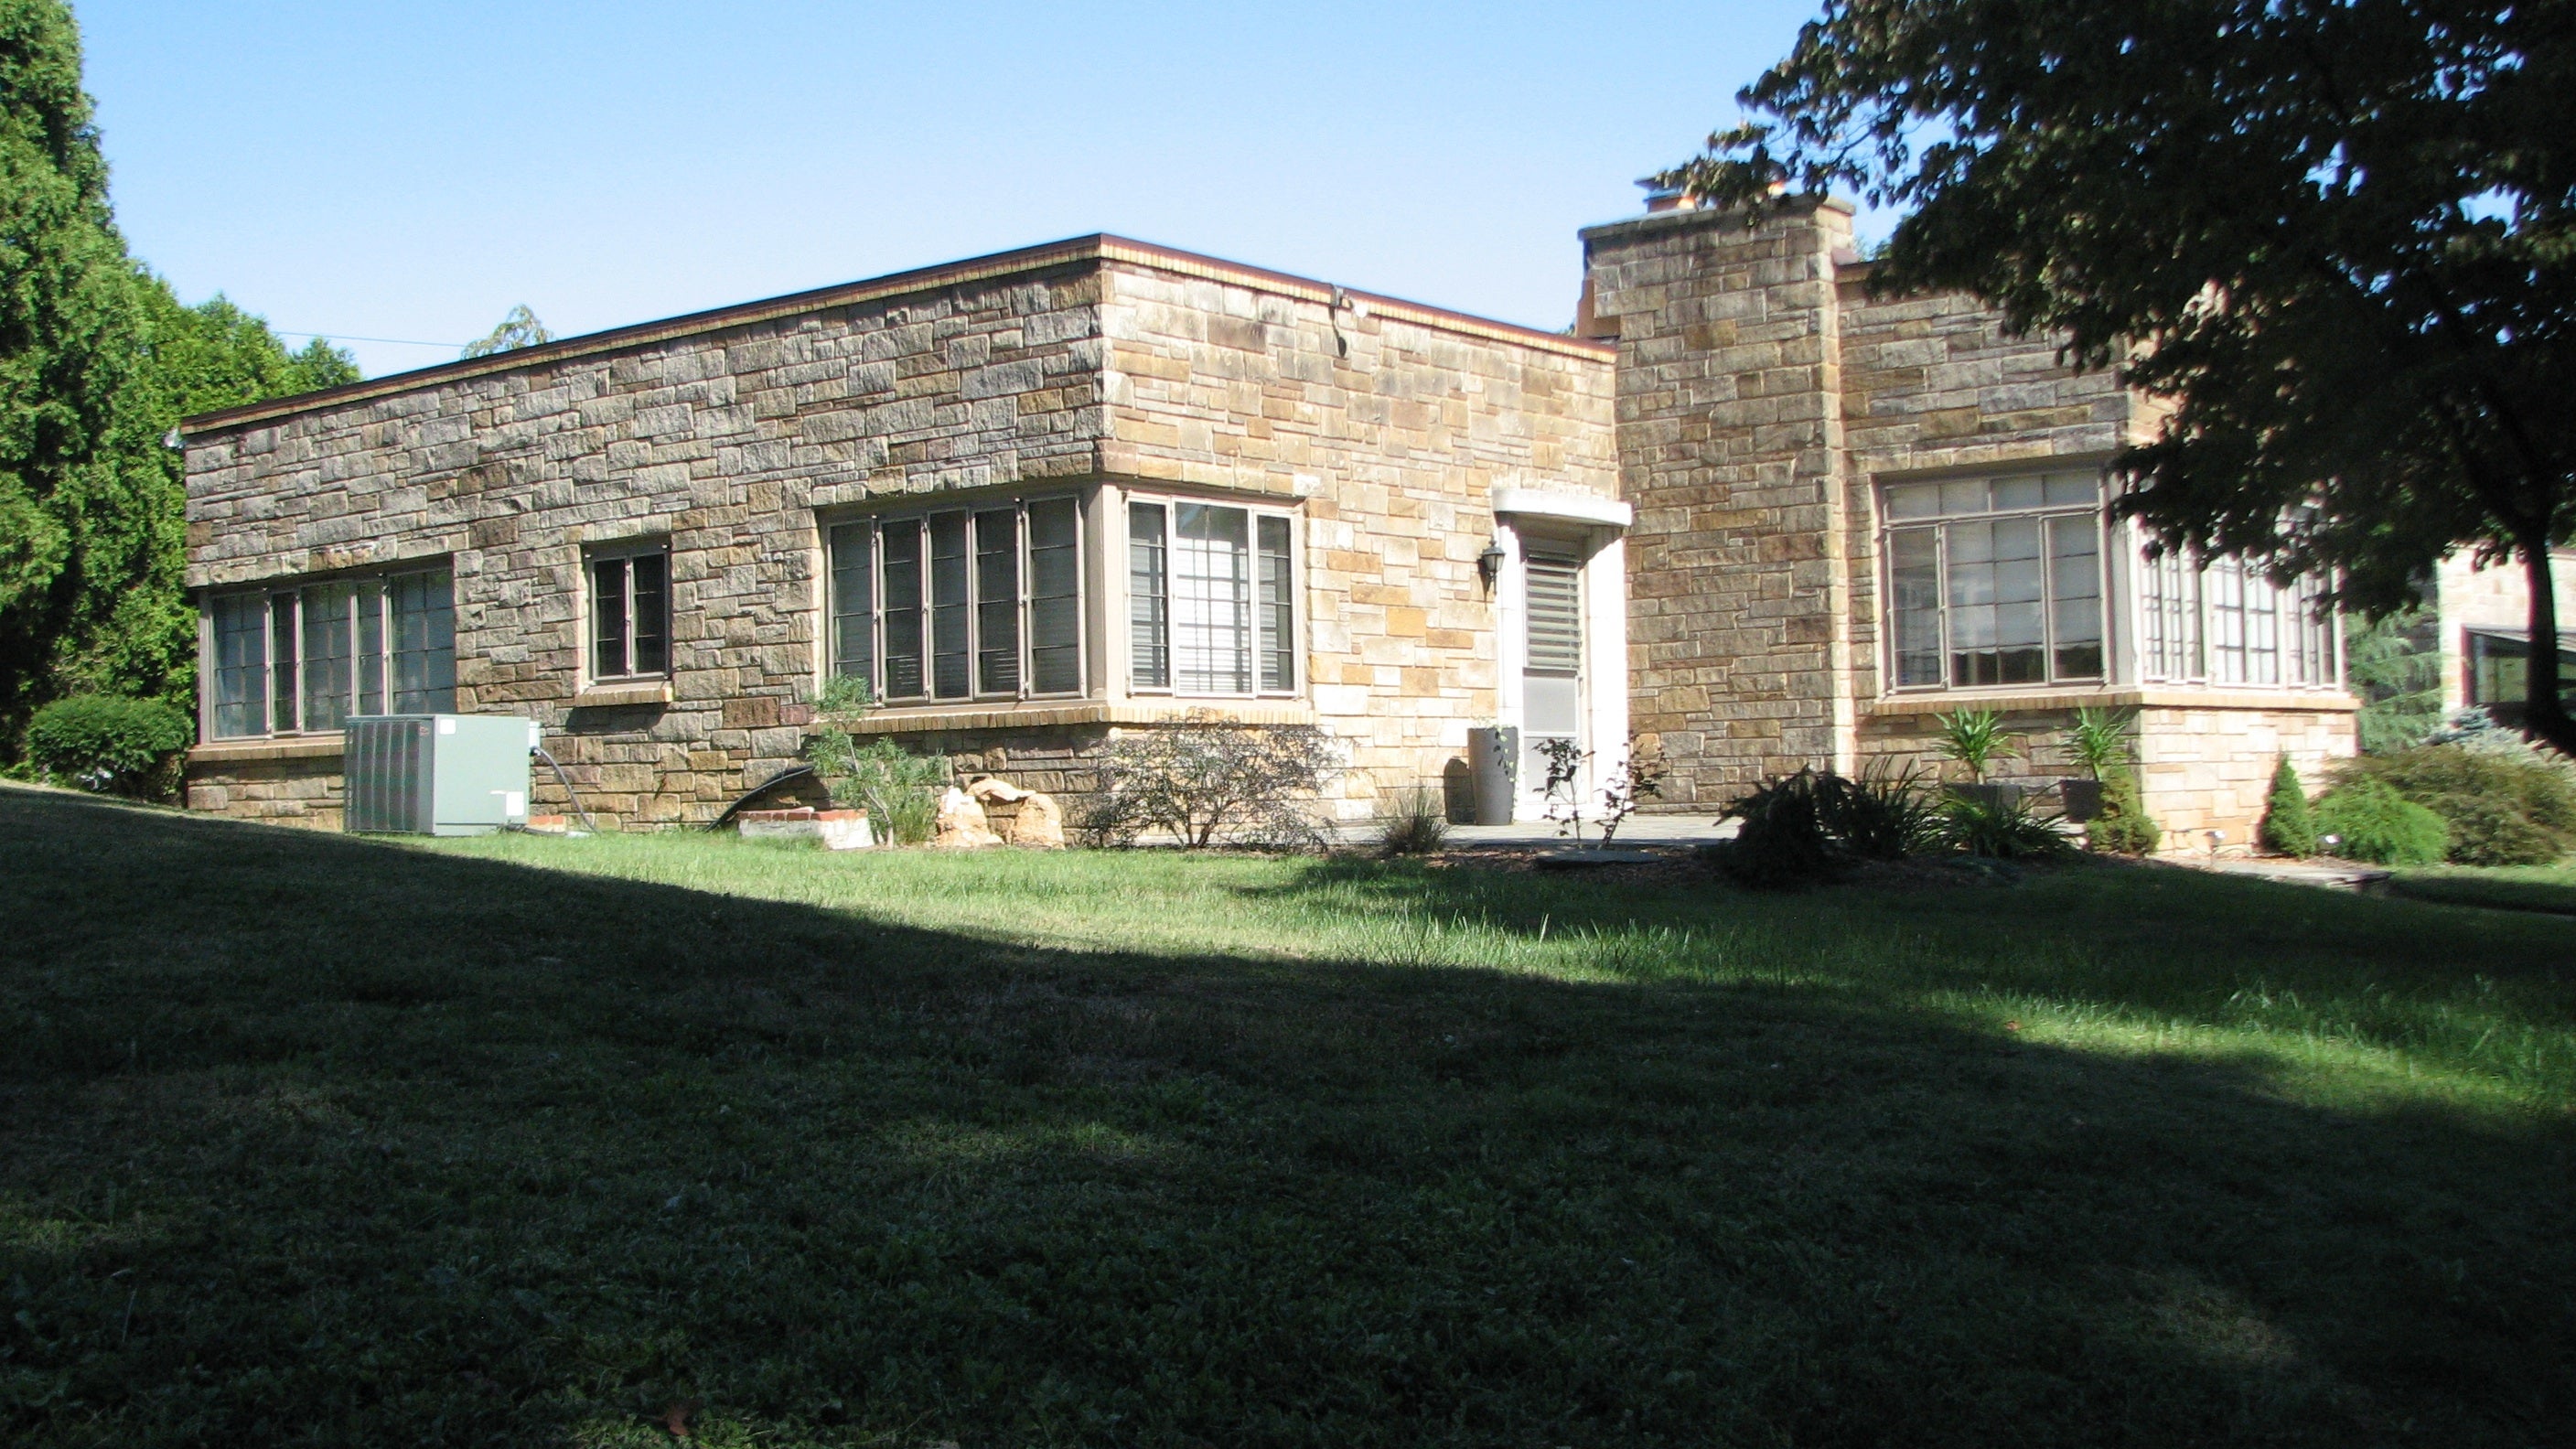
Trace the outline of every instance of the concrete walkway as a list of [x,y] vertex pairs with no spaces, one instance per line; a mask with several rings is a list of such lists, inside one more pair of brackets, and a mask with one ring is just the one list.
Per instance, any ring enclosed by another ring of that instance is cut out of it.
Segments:
[[2218,858],[2177,854],[2158,858],[2163,862],[2216,873],[2236,875],[2278,882],[2356,891],[2368,890],[2385,882],[2391,877],[2388,870],[2363,864],[2246,857]]
[[[1655,846],[1688,846],[1733,838],[1741,823],[1730,820],[1720,827],[1711,814],[1665,814],[1632,816],[1617,832],[1616,843],[1622,845]],[[1445,838],[1451,846],[1564,846],[1574,844],[1572,835],[1560,834],[1555,823],[1541,820],[1494,826],[1451,825]],[[1600,829],[1588,820],[1583,827],[1583,843],[1598,844]]]

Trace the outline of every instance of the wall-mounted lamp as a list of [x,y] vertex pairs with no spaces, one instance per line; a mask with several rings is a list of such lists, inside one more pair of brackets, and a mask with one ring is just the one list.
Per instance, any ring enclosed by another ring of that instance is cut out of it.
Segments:
[[1490,542],[1477,558],[1477,568],[1485,590],[1490,594],[1496,587],[1506,556],[1504,550],[1496,542]]

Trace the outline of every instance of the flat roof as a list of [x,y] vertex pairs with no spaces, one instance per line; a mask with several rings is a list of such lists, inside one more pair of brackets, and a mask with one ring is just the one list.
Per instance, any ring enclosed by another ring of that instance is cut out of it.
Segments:
[[572,337],[188,417],[179,424],[181,436],[192,436],[484,376],[677,339],[766,320],[1064,266],[1096,262],[1126,263],[1168,273],[1230,283],[1327,305],[1339,300],[1365,301],[1374,312],[1438,329],[1565,355],[1606,360],[1616,356],[1615,344],[1530,328],[1108,234],[1100,233]]

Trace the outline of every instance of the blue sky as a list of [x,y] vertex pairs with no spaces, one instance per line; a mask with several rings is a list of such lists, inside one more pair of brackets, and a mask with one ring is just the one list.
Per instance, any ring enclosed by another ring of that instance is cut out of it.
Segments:
[[1687,157],[1711,128],[1734,119],[1733,92],[1785,51],[1815,0],[1567,5],[844,4],[242,4],[78,0],[117,212],[131,246],[193,302],[220,290],[282,329],[446,344],[427,348],[349,341],[370,376],[444,361],[523,301],[561,336],[1103,229],[1539,327],[1565,326],[1579,285],[1576,227],[1637,212],[1636,176]]

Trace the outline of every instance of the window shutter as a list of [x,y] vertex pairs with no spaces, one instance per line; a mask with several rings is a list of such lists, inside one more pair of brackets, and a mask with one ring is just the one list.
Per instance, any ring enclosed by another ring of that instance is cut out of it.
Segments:
[[1581,657],[1581,627],[1579,601],[1579,561],[1569,556],[1533,553],[1526,559],[1528,640],[1527,671],[1534,674],[1578,675]]

